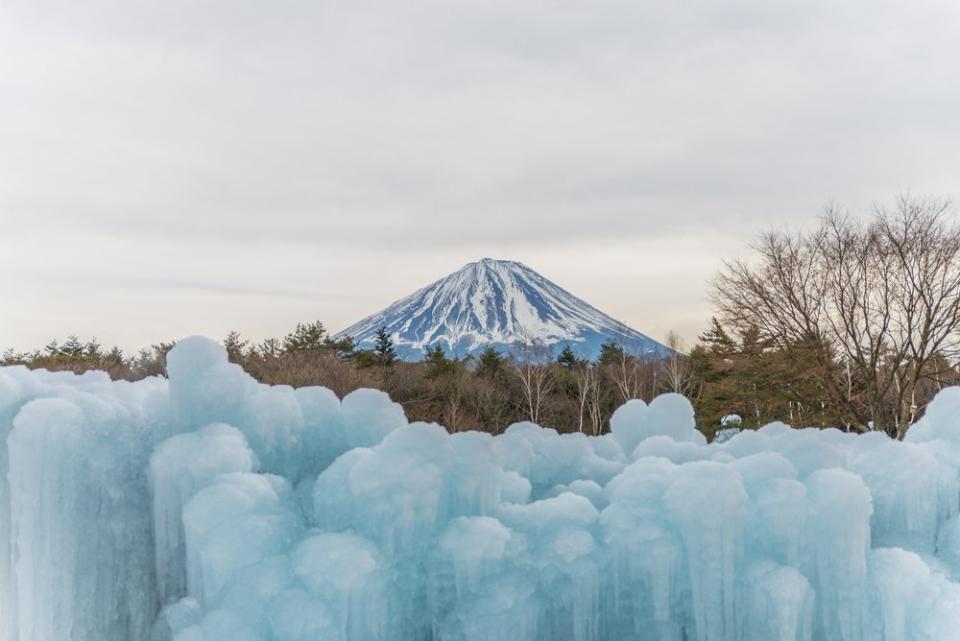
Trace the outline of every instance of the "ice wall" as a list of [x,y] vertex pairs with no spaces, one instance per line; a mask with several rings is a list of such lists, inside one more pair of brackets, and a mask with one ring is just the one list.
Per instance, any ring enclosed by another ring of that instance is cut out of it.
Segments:
[[251,380],[213,341],[190,337],[169,353],[169,379],[111,383],[104,375],[0,369],[0,641],[626,641],[952,641],[960,636],[960,389],[944,389],[902,444],[880,435],[857,436],[834,430],[795,430],[779,423],[737,434],[722,443],[705,444],[687,400],[675,395],[625,404],[611,420],[612,433],[593,439],[520,422],[496,437],[475,432],[449,434],[438,425],[408,424],[401,408],[380,392],[362,389],[340,400],[326,389],[262,386]]

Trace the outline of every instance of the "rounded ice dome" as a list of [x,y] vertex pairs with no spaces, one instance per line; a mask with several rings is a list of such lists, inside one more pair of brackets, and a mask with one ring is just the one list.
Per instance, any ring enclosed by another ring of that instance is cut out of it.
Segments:
[[642,440],[654,436],[665,436],[677,441],[691,441],[703,443],[704,439],[696,429],[696,425],[694,409],[688,399],[680,394],[668,393],[657,397],[648,405],[638,399],[629,401],[616,410],[610,420],[611,431],[625,454],[630,455]]

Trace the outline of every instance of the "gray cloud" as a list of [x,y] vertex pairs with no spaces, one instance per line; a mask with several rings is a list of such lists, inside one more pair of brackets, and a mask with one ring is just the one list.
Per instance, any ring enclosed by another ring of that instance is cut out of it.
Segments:
[[[142,302],[142,313],[188,330],[279,333],[311,308],[334,327],[347,324],[468,260],[490,255],[523,259],[593,303],[656,336],[676,327],[691,339],[709,312],[703,286],[723,256],[739,253],[760,226],[809,224],[827,200],[863,207],[903,190],[957,196],[960,90],[954,74],[960,48],[960,7],[945,0],[904,3],[739,0],[734,2],[536,1],[275,2],[11,0],[0,6],[0,224],[0,295],[18,314],[0,314],[0,343],[28,347],[54,334],[75,331],[139,342],[168,338],[112,328],[110,315],[97,316],[83,300],[39,295],[53,287],[105,292],[97,304],[110,311],[119,270],[127,282],[172,283],[160,303]],[[273,305],[270,319],[253,309],[270,290],[316,293],[318,300]],[[181,283],[206,283],[207,301],[176,297]],[[644,263],[656,245],[672,247],[665,267]],[[179,317],[202,314],[193,326]]]

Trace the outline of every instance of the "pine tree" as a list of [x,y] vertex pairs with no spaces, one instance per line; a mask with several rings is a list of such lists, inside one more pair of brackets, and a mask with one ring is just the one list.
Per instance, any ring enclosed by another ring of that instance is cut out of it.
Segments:
[[372,350],[355,350],[352,354],[350,360],[357,368],[364,369],[372,367],[380,364],[379,358],[374,353]]
[[83,346],[83,357],[89,360],[99,361],[103,358],[102,345],[97,341],[96,337],[94,337]]
[[83,358],[84,354],[84,346],[76,335],[70,335],[65,343],[60,347],[60,354],[68,358],[79,359]]
[[397,359],[397,354],[394,348],[393,342],[387,331],[386,326],[381,326],[376,333],[376,339],[374,353],[379,363],[383,365],[392,365]]
[[283,352],[283,346],[280,340],[276,338],[267,338],[259,345],[254,348],[255,352],[265,359],[272,359],[280,357]]
[[249,341],[241,338],[240,334],[235,331],[231,331],[224,340],[223,343],[228,355],[229,362],[237,363],[241,362],[246,351]]
[[716,317],[711,317],[711,327],[698,337],[699,341],[704,345],[707,350],[717,355],[724,355],[734,353],[737,349],[737,345],[733,338],[727,333]]
[[294,331],[287,335],[283,341],[283,347],[285,352],[294,352],[314,350],[324,347],[327,339],[326,330],[320,321],[309,323],[298,323]]
[[350,335],[337,339],[329,337],[324,340],[325,347],[334,351],[338,357],[344,360],[352,359],[355,355],[356,351],[356,342]]
[[423,361],[426,366],[425,376],[428,378],[434,378],[442,374],[447,368],[449,361],[442,347],[438,345],[427,349]]
[[116,366],[125,365],[126,360],[122,351],[118,346],[114,346],[106,355],[103,359],[108,363]]
[[565,344],[557,359],[557,363],[562,366],[569,369],[577,364],[579,359],[577,359],[576,355],[569,344]]
[[502,374],[504,361],[503,357],[498,350],[493,347],[485,347],[477,359],[477,366],[475,372],[478,377],[490,379],[495,378]]
[[602,365],[615,364],[621,362],[625,355],[623,347],[621,346],[611,339],[610,339],[602,344],[600,354],[598,358],[598,364]]
[[45,346],[44,351],[48,357],[55,357],[61,355],[60,347],[58,341],[54,339]]

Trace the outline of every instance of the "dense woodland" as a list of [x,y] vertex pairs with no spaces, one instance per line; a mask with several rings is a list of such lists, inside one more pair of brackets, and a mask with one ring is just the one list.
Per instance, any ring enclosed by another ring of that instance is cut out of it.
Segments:
[[[718,313],[692,348],[686,351],[674,335],[666,339],[672,353],[667,357],[638,354],[625,345],[608,342],[594,361],[580,358],[574,345],[519,345],[508,355],[489,349],[475,357],[453,358],[437,347],[419,363],[398,360],[389,336],[381,330],[375,349],[360,350],[349,340],[333,340],[320,322],[301,323],[288,335],[253,344],[234,331],[223,340],[230,358],[261,382],[294,386],[323,385],[342,396],[362,386],[382,389],[403,406],[410,420],[436,421],[451,430],[478,429],[498,433],[514,422],[528,420],[569,432],[603,433],[614,410],[629,399],[649,400],[661,393],[678,392],[692,399],[701,429],[710,437],[719,429],[724,416],[737,414],[748,429],[779,420],[797,426],[834,426],[858,431],[881,430],[899,439],[940,387],[960,383],[955,349],[960,328],[960,231],[943,202],[901,198],[891,210],[879,209],[865,220],[829,208],[813,231],[796,234],[772,232],[759,238],[750,261],[729,261],[714,282],[711,293]],[[157,344],[132,356],[72,337],[28,354],[3,353],[2,364],[78,372],[99,368],[117,379],[133,380],[164,374],[169,343]]]

